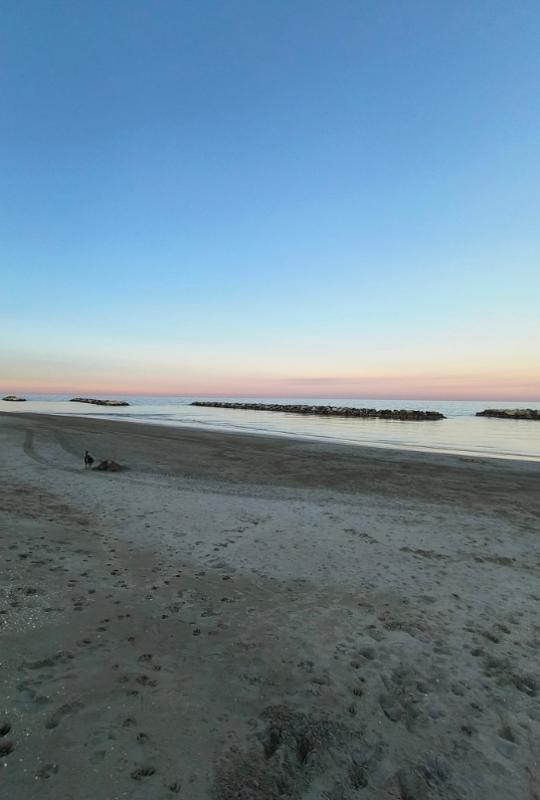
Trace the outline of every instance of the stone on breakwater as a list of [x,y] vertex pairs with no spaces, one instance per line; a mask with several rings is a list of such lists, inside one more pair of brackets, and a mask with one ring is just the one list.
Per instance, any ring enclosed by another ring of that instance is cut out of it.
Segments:
[[488,409],[476,413],[476,416],[483,417],[490,417],[506,419],[540,420],[540,411],[538,410],[526,408],[527,409]]
[[129,406],[129,403],[127,401],[106,399],[104,400],[99,399],[87,398],[75,397],[70,400],[70,402],[78,402],[91,404],[103,406]]
[[388,409],[382,410],[362,408],[294,404],[262,403],[235,403],[212,401],[195,401],[190,404],[194,406],[232,409],[273,411],[311,415],[362,418],[373,418],[397,420],[411,420],[415,421],[428,420],[437,420],[446,418],[442,413],[431,411],[409,410],[392,410]]
[[2,398],[3,401],[18,402],[25,402],[27,398],[20,397],[13,395],[8,395]]

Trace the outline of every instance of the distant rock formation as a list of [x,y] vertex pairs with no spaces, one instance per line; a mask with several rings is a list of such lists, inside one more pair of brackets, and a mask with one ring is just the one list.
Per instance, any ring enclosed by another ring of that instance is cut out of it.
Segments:
[[383,410],[330,406],[325,406],[255,403],[235,403],[211,401],[195,401],[190,404],[194,406],[249,410],[283,412],[299,414],[353,418],[372,418],[396,420],[410,420],[415,421],[444,419],[445,417],[442,413],[431,411],[409,410]]
[[98,399],[76,397],[71,399],[70,402],[77,402],[103,406],[112,406],[116,407],[121,406],[129,406],[130,404],[126,401],[110,399],[104,399],[106,400]]
[[18,402],[25,402],[27,398],[20,397],[13,395],[8,395],[2,398],[3,401]]
[[527,409],[488,409],[476,413],[476,416],[483,417],[491,417],[505,419],[515,419],[536,420],[540,420],[540,411],[538,410],[526,408]]

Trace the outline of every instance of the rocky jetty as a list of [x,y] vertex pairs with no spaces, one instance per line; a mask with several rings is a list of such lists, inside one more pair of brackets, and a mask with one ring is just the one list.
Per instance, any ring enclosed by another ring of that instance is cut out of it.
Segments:
[[488,409],[476,413],[476,416],[483,417],[489,417],[505,419],[515,419],[536,420],[540,420],[540,411],[535,409],[526,408],[522,409]]
[[101,399],[85,398],[77,397],[71,399],[70,402],[77,402],[103,406],[111,406],[115,407],[122,406],[129,406],[130,404],[126,401],[110,399]]
[[310,415],[355,418],[371,418],[395,420],[410,420],[414,421],[431,420],[439,420],[445,418],[442,413],[431,411],[387,409],[383,410],[332,406],[270,403],[247,403],[239,402],[235,403],[211,401],[195,401],[190,404],[194,406],[248,410],[283,412]]
[[3,401],[16,402],[25,402],[27,398],[20,397],[13,395],[7,395],[2,398]]

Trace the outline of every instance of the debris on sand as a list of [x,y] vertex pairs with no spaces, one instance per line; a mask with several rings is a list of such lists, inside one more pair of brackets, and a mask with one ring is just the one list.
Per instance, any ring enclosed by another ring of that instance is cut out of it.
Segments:
[[100,461],[98,465],[93,468],[94,470],[116,472],[122,470],[123,468],[122,466],[113,460],[107,459]]

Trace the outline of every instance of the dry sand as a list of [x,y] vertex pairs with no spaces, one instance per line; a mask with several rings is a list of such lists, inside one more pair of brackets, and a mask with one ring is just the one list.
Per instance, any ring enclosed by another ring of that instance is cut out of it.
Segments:
[[[192,800],[390,800],[539,798],[540,686],[538,655],[540,640],[540,465],[398,452],[97,420],[12,414],[0,415],[0,660],[0,795],[11,800],[103,800],[182,797]],[[84,471],[82,458],[86,447],[98,458],[113,458],[130,468],[115,474]]]

